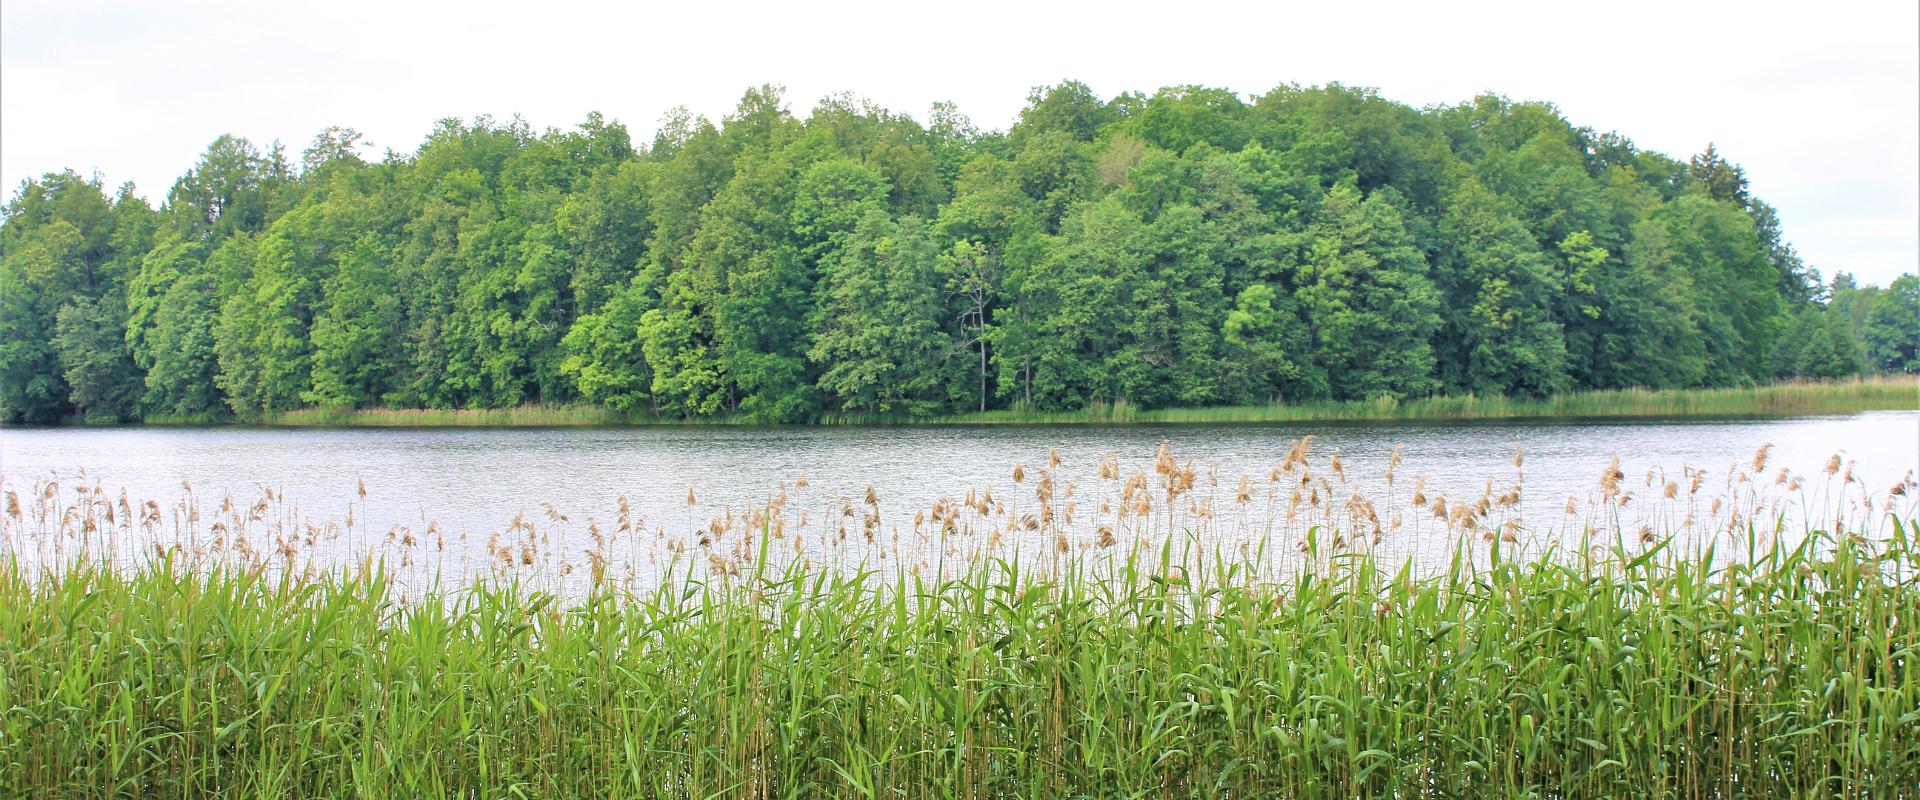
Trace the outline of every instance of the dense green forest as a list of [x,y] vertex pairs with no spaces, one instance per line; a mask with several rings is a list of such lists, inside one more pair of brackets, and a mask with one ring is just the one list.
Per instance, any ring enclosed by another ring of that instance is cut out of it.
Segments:
[[299,157],[223,135],[155,206],[67,171],[23,183],[0,224],[0,418],[9,421],[253,418],[301,407],[489,408],[591,402],[627,415],[805,421],[827,414],[925,415],[997,408],[1052,410],[1122,402],[1143,408],[1479,393],[1537,396],[1584,388],[1734,386],[1787,378],[1920,371],[1920,278],[1909,273],[1883,288],[1821,278],[1783,238],[1780,219],[1712,147],[1684,162],[1569,123],[1550,105],[1487,97],[1419,110],[1354,88],[1282,86],[1251,100],[1228,90],[1182,86],[1103,100],[1079,82],[1039,88],[1008,131],[980,131],[951,105],[936,105],[924,123],[844,95],[826,98],[802,120],[773,86],[751,89],[721,124],[678,111],[644,145],[596,113],[576,129],[536,132],[520,120],[443,121],[417,150],[370,160],[353,129],[327,129]]

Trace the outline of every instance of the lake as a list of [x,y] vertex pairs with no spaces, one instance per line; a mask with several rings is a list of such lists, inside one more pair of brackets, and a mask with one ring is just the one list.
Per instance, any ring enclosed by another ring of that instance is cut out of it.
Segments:
[[[1161,443],[1198,477],[1184,509],[1197,512],[1208,497],[1206,536],[1246,535],[1250,518],[1272,518],[1287,506],[1291,484],[1269,480],[1297,438],[1313,433],[1310,491],[1326,479],[1329,495],[1362,492],[1388,520],[1404,512],[1408,530],[1435,525],[1425,506],[1416,513],[1407,501],[1421,475],[1426,496],[1477,499],[1523,484],[1516,506],[1493,516],[1524,519],[1533,532],[1569,527],[1569,497],[1588,521],[1601,475],[1618,455],[1635,523],[1669,524],[1706,509],[1654,503],[1668,480],[1686,484],[1683,468],[1704,469],[1702,497],[1729,494],[1729,479],[1750,469],[1756,448],[1772,443],[1768,465],[1752,484],[1781,496],[1769,507],[1790,516],[1822,502],[1823,465],[1836,453],[1851,463],[1861,491],[1877,496],[1920,465],[1920,413],[1898,411],[1784,419],[1591,421],[1549,420],[1369,424],[1048,426],[279,429],[236,427],[12,428],[0,430],[0,482],[27,498],[38,480],[100,486],[107,496],[174,509],[191,490],[210,520],[228,495],[237,509],[275,498],[260,525],[333,527],[331,536],[307,536],[315,551],[338,554],[432,530],[434,569],[461,577],[495,561],[494,534],[576,556],[616,530],[622,496],[630,505],[627,549],[643,549],[639,530],[661,544],[621,568],[645,578],[706,532],[748,521],[772,498],[787,497],[778,516],[796,531],[819,527],[819,543],[866,558],[938,560],[937,536],[914,536],[915,520],[943,497],[961,503],[971,490],[993,490],[1011,536],[1022,514],[1036,506],[1033,488],[1053,449],[1061,461],[1053,473],[1057,496],[1075,486],[1079,525],[1090,539],[1101,522],[1097,508],[1119,500],[1122,480],[1100,478],[1101,462],[1110,458],[1120,478],[1152,471]],[[1386,537],[1385,552],[1444,556],[1441,537]],[[1778,480],[1781,466],[1806,479],[1808,485],[1788,494]],[[13,548],[23,552],[26,523],[12,521]],[[1384,477],[1396,447],[1402,455],[1393,487]],[[1257,499],[1236,498],[1246,475]],[[136,552],[144,543],[120,540],[115,550]],[[1019,485],[1011,477],[1016,463],[1030,475]],[[1328,481],[1335,452],[1343,475]],[[562,557],[568,574],[585,559]]]

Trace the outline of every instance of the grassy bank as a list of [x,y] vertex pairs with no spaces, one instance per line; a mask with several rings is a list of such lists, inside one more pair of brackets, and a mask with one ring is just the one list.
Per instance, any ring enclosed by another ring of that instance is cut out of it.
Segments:
[[[1509,398],[1498,396],[1446,396],[1400,401],[1318,401],[1296,404],[1142,410],[1124,403],[1100,404],[1078,411],[1001,410],[923,418],[843,414],[824,417],[822,424],[1054,424],[1221,423],[1483,419],[1552,417],[1764,416],[1920,409],[1920,380],[1909,377],[1878,377],[1836,383],[1795,383],[1726,389],[1622,390],[1575,392],[1542,399]],[[714,418],[688,421],[643,415],[624,415],[596,406],[564,405],[490,409],[305,409],[280,413],[263,420],[263,424],[289,426],[446,427],[701,424],[739,424],[746,419]]]
[[1303,404],[1142,410],[1125,404],[1101,405],[1077,412],[993,411],[947,417],[940,421],[972,423],[1207,423],[1483,419],[1577,417],[1752,416],[1842,413],[1887,409],[1920,410],[1920,381],[1905,377],[1882,377],[1835,383],[1792,383],[1724,389],[1614,390],[1568,393],[1540,399],[1510,398],[1499,396],[1442,396],[1401,401],[1322,401]]
[[1363,557],[1273,583],[1232,562],[1076,557],[1038,575],[989,561],[944,584],[793,567],[704,583],[676,581],[644,594],[598,593],[574,604],[505,587],[402,603],[378,574],[274,581],[253,570],[190,574],[171,561],[122,572],[82,568],[52,579],[0,568],[0,794],[25,797],[1263,797],[1913,797],[1920,774],[1920,555],[1912,528],[1895,525],[1883,540],[1847,536],[1749,554],[1730,567],[1663,549],[1462,567],[1426,580],[1376,571]]
[[664,422],[627,417],[597,406],[585,405],[539,405],[497,409],[474,409],[318,408],[289,411],[267,417],[260,424],[281,426],[416,427],[507,427],[594,426]]

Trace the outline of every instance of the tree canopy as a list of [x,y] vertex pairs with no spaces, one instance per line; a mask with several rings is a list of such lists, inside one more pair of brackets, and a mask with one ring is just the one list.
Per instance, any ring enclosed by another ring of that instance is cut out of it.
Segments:
[[920,416],[995,408],[1072,409],[1103,402],[1165,407],[1481,393],[1538,396],[1582,388],[1720,386],[1920,369],[1920,276],[1864,287],[1842,272],[1827,284],[1787,243],[1777,211],[1752,194],[1743,170],[1712,147],[1681,161],[1569,123],[1553,106],[1490,96],[1419,110],[1349,86],[1281,86],[1257,97],[1196,85],[1103,99],[1078,81],[1037,88],[1010,129],[984,132],[948,103],[936,105],[925,122],[840,94],[797,116],[778,87],[755,87],[718,123],[676,110],[646,143],[596,113],[574,129],[536,131],[519,119],[443,120],[417,149],[370,160],[356,130],[328,127],[298,157],[230,135],[216,138],[155,209],[132,191],[62,171],[23,183],[0,225],[0,421],[258,417],[301,407],[487,408],[533,403],[595,403],[629,415],[799,422],[839,413]]

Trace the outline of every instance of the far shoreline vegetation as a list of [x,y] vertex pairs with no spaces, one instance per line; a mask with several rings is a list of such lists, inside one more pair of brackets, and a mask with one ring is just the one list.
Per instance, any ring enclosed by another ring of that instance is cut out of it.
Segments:
[[[1399,400],[1384,397],[1373,401],[1315,401],[1263,405],[1143,409],[1124,403],[1101,403],[1076,411],[999,410],[924,417],[830,414],[810,424],[817,427],[853,425],[1047,425],[1203,424],[1544,419],[1558,418],[1751,417],[1838,414],[1883,410],[1920,411],[1920,378],[1908,376],[1871,376],[1851,380],[1824,382],[1786,382],[1750,387],[1657,390],[1641,388],[1571,392],[1544,398],[1462,395]],[[249,423],[229,418],[154,418],[147,425],[238,425],[258,427],[617,427],[766,425],[746,417],[688,419],[617,413],[605,408],[582,404],[486,409],[307,408],[287,411]]]
[[1829,278],[1795,253],[1776,210],[1751,191],[1742,169],[1711,146],[1684,160],[1639,148],[1623,135],[1574,126],[1550,104],[1484,95],[1456,105],[1413,108],[1352,87],[1282,85],[1260,96],[1190,85],[1105,98],[1072,81],[1038,89],[1008,130],[983,130],[945,103],[921,121],[844,94],[827,97],[802,118],[777,86],[752,88],[719,124],[677,111],[647,144],[596,113],[575,129],[536,131],[523,120],[445,120],[415,149],[370,161],[357,131],[329,127],[300,155],[222,135],[155,206],[134,190],[66,171],[23,182],[0,221],[0,423],[234,420],[286,424],[479,424],[1228,421],[1849,411],[1863,401],[1838,388],[1817,399],[1738,388],[1920,372],[1920,273],[1866,286],[1835,264]]

